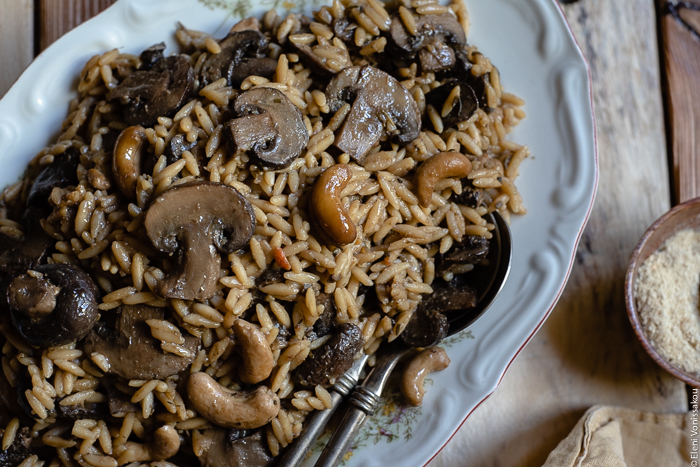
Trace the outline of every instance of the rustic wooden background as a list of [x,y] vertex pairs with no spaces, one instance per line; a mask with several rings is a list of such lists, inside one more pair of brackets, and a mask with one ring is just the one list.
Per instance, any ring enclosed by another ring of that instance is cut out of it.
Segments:
[[[549,452],[565,437],[586,409],[595,404],[617,405],[660,412],[687,411],[686,386],[661,371],[637,344],[626,316],[623,293],[624,272],[633,247],[645,229],[671,205],[662,95],[654,0],[582,0],[562,7],[591,67],[600,163],[600,183],[596,204],[581,241],[569,283],[553,314],[513,363],[496,392],[475,411],[443,451],[431,462],[430,467],[482,466],[487,467],[525,467],[542,465]],[[0,0],[0,96],[4,93],[36,53],[72,27],[113,2],[109,0]]]

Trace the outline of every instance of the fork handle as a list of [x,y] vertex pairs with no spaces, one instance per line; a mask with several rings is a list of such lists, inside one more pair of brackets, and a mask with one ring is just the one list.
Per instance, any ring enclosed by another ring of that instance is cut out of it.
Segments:
[[349,399],[350,405],[347,411],[315,465],[317,467],[335,467],[340,463],[368,416],[373,415],[379,405],[381,393],[388,380],[392,370],[401,358],[409,349],[404,348],[383,356],[361,386],[357,386]]

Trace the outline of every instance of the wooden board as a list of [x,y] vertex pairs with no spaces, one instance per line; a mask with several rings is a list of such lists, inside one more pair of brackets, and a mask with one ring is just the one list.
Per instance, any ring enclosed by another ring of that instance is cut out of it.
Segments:
[[34,0],[0,0],[0,30],[4,40],[0,40],[0,58],[2,59],[0,69],[0,98],[7,91],[21,73],[29,64],[33,58],[34,50],[33,42],[34,36],[34,22],[33,18],[34,10]]
[[632,249],[648,226],[670,207],[663,113],[661,99],[654,5],[652,0],[603,1],[582,0],[563,8],[591,67],[599,149],[600,181],[596,204],[581,242],[569,282],[559,303],[548,320],[512,365],[496,392],[476,410],[430,467],[484,466],[495,467],[528,467],[542,465],[548,454],[570,431],[586,409],[595,404],[617,405],[659,412],[688,410],[685,386],[662,371],[647,355],[634,337],[626,314],[623,291],[624,275]]
[[102,11],[117,0],[41,0],[40,27],[41,27],[40,44],[41,51],[71,29]]
[[670,142],[673,176],[675,186],[674,195],[677,203],[700,196],[700,136],[697,131],[700,120],[700,108],[697,104],[700,100],[700,0],[670,3],[664,0],[659,3],[663,63],[667,78],[665,91],[669,120]]

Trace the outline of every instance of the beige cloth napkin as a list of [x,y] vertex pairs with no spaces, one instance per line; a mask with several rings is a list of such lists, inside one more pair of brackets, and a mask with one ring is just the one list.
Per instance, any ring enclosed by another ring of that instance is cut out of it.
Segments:
[[698,465],[700,452],[698,431],[692,431],[693,421],[697,429],[700,421],[692,412],[685,414],[658,414],[617,407],[595,406],[588,410],[572,431],[549,456],[543,467],[685,467]]

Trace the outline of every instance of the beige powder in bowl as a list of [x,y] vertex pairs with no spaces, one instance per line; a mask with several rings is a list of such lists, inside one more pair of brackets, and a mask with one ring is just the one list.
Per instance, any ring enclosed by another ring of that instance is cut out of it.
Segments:
[[700,314],[699,299],[700,277],[700,233],[690,229],[686,229],[679,232],[669,239],[656,251],[648,257],[639,269],[635,287],[635,297],[642,326],[652,346],[672,365],[687,372],[700,374]]

